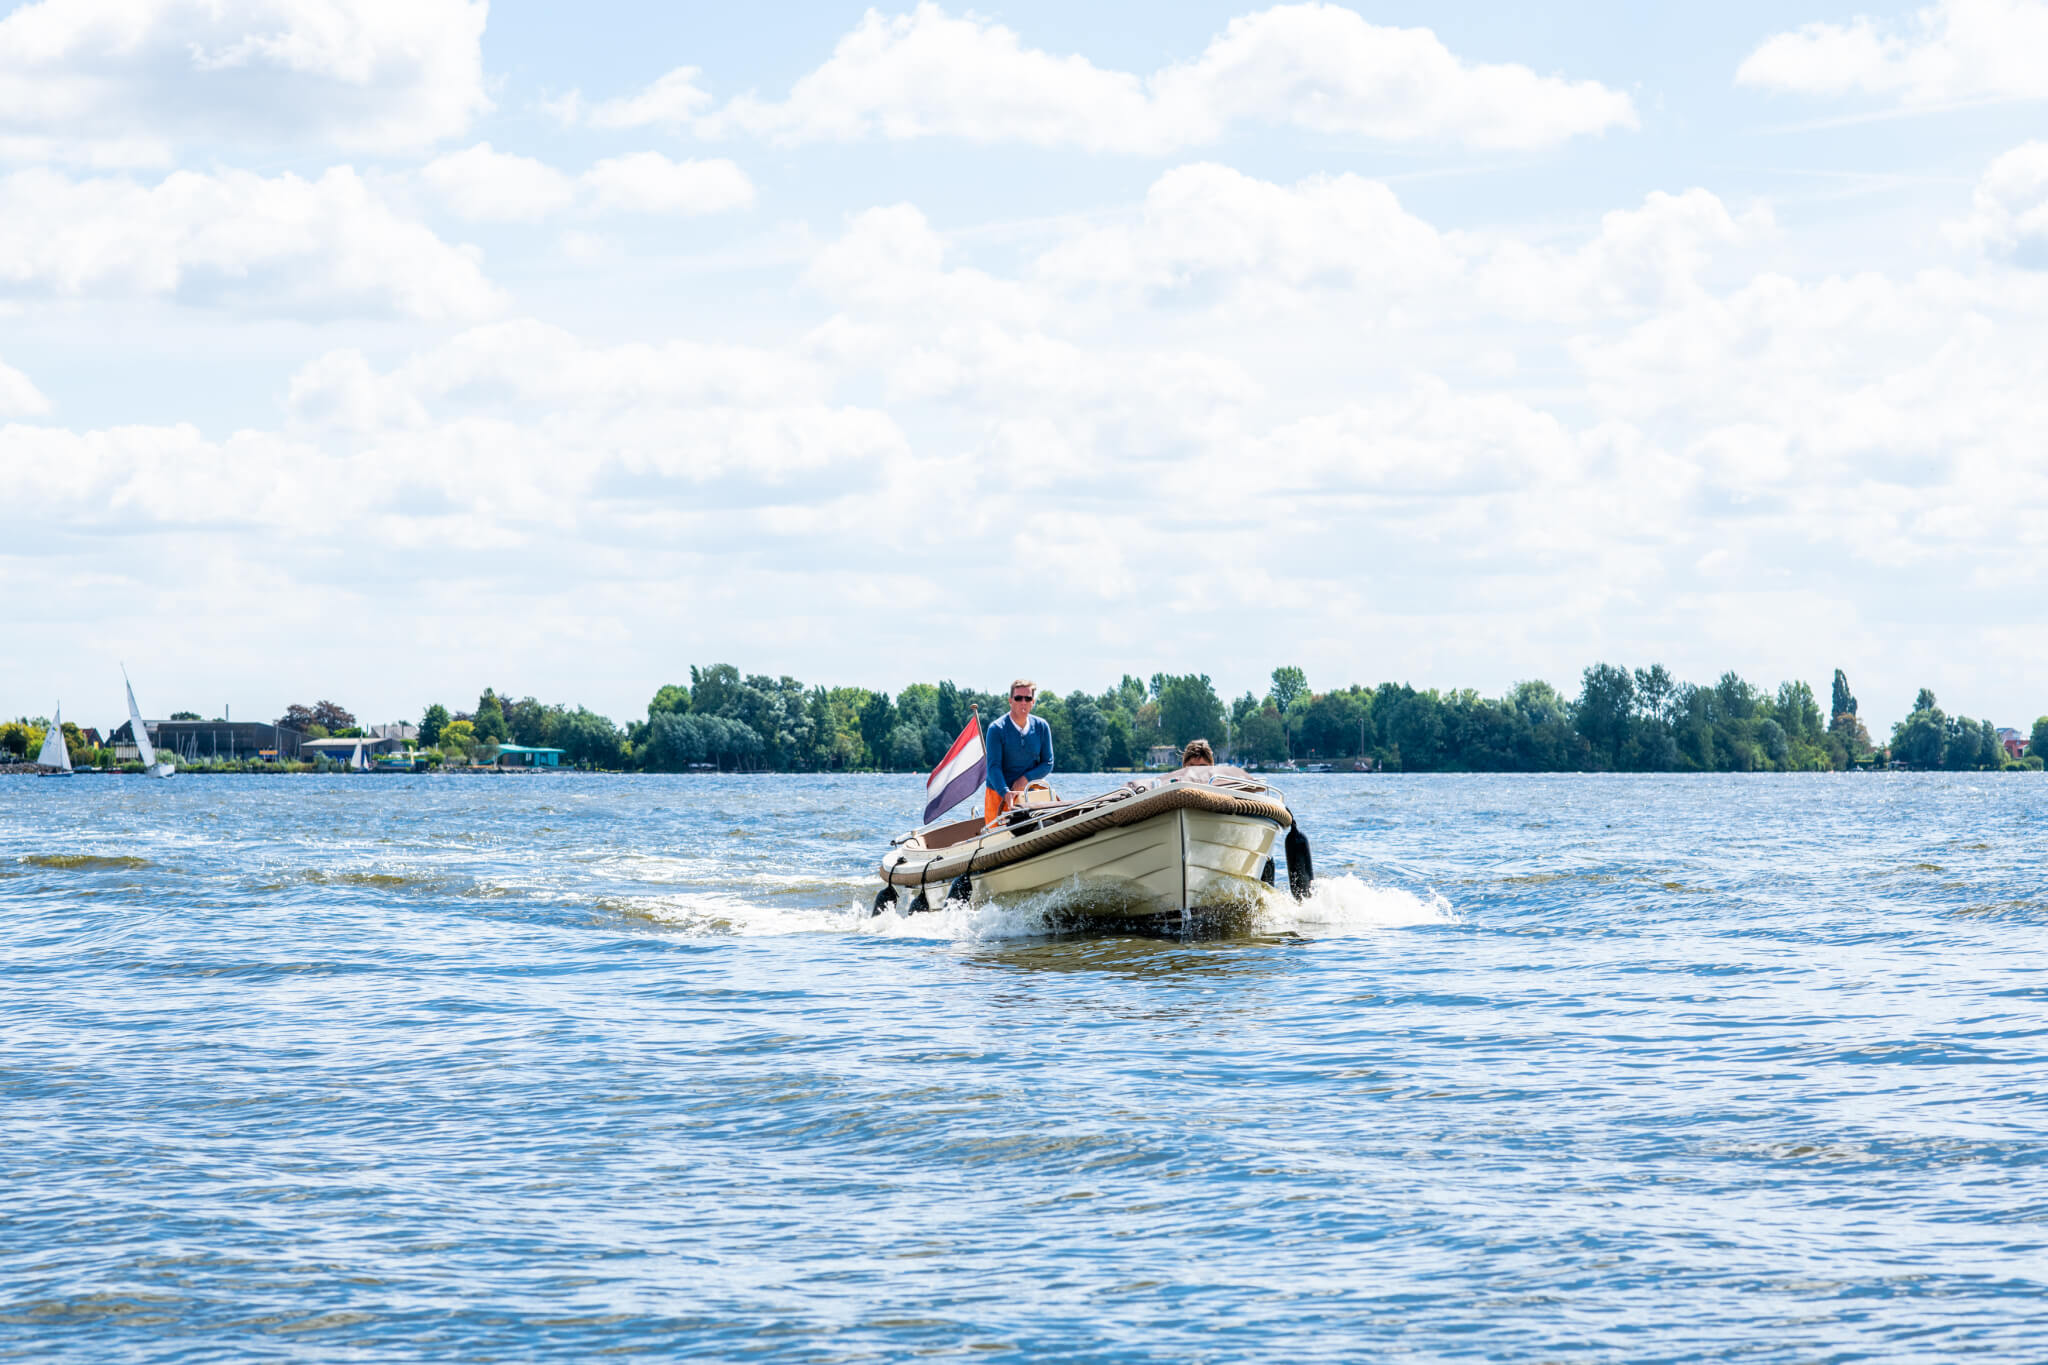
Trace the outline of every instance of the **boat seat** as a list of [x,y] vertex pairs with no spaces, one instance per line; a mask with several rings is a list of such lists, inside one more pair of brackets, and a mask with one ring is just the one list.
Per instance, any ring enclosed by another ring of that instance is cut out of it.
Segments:
[[922,841],[924,847],[929,850],[937,850],[951,847],[982,834],[985,829],[984,820],[979,816],[936,827],[926,832]]

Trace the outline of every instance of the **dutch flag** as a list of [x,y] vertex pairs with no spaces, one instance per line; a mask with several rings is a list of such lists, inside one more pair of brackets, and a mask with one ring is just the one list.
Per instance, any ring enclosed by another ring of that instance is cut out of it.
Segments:
[[959,735],[944,758],[928,777],[923,823],[929,823],[973,794],[985,781],[986,757],[977,712]]

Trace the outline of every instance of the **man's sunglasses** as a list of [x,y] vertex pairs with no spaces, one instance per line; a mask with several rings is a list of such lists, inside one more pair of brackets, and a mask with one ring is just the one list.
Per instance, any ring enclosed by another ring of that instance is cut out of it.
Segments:
[[1035,694],[1012,694],[1011,699],[1013,701],[1029,702],[1035,700]]

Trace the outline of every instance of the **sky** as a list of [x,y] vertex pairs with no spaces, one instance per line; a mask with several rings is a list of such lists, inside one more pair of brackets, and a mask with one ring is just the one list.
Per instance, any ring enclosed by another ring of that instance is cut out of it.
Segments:
[[1126,673],[1205,672],[1230,696],[1294,663],[1316,688],[1388,681],[1496,693],[1535,677],[1571,692],[1594,661],[1816,686],[1844,668],[1876,731],[1932,686],[1948,709],[2023,728],[2048,705],[2041,653],[2048,477],[2048,0],[1531,7],[1490,4],[730,5],[453,0],[44,0],[0,9],[0,472],[7,493],[0,712],[117,723],[124,661],[147,711],[259,719],[326,697],[375,722],[470,704],[484,686],[631,718],[694,663],[892,690],[919,679],[1101,690]]

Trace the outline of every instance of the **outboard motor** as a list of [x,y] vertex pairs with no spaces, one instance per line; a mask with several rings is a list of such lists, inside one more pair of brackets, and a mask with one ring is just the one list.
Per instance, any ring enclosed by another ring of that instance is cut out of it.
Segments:
[[1304,900],[1310,893],[1314,878],[1312,857],[1308,839],[1296,822],[1288,831],[1284,843],[1290,891],[1296,901]]

